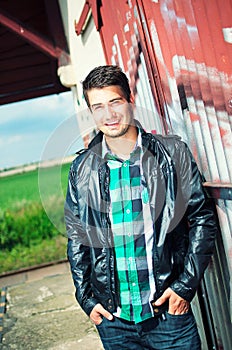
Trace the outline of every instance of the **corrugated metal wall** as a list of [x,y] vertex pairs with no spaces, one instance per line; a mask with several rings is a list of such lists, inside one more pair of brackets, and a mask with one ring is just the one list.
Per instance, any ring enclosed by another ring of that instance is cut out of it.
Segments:
[[[102,23],[99,27],[103,46],[108,63],[119,64],[127,73],[130,78],[136,102],[141,108],[139,117],[146,129],[159,133],[177,133],[188,143],[199,166],[206,179],[209,192],[217,202],[221,233],[217,240],[217,248],[211,263],[207,271],[198,296],[194,302],[202,340],[203,349],[232,349],[232,229],[232,139],[231,127],[232,121],[232,5],[231,0],[133,0],[116,2],[112,0],[101,0],[102,5],[93,14],[98,23],[100,16]],[[93,10],[97,2],[91,1]]]

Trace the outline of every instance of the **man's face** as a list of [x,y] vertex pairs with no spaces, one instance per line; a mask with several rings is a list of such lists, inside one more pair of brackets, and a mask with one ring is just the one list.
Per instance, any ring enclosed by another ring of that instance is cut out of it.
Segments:
[[110,87],[98,88],[94,88],[88,91],[88,96],[91,110],[93,114],[93,117],[98,128],[100,130],[104,133],[106,137],[114,138],[126,135],[131,125],[132,119],[132,113],[130,104],[127,102],[121,89],[119,86],[108,86]]

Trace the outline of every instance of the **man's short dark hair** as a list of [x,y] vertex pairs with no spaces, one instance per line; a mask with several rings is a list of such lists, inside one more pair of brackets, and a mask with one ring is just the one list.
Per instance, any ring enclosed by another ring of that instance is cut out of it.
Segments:
[[105,65],[103,66],[99,66],[95,68],[90,72],[82,83],[84,97],[89,108],[90,106],[88,96],[88,91],[94,88],[99,88],[99,89],[110,86],[115,85],[119,86],[123,93],[126,100],[130,103],[131,92],[128,79],[126,75],[119,66],[113,65]]

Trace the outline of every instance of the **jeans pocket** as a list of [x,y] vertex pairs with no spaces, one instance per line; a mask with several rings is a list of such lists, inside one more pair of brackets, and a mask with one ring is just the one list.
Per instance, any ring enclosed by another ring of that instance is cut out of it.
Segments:
[[163,349],[196,350],[200,350],[201,348],[200,340],[195,319],[193,314],[190,309],[187,313],[179,315],[173,315],[166,312],[166,320],[161,320],[158,326],[154,331],[155,335],[155,343],[157,349]]
[[184,327],[188,327],[187,328],[192,326],[195,325],[195,319],[191,309],[189,311],[183,314],[176,315],[166,312],[166,316],[170,327],[174,327],[175,329],[179,329]]
[[182,314],[172,314],[167,311],[167,314],[172,317],[176,318],[177,317],[184,317],[190,315],[192,315],[192,311],[190,308],[188,311]]
[[103,324],[105,319],[106,321],[106,318],[104,317],[102,317],[102,319],[101,324],[100,322],[97,326],[96,324],[96,327],[101,327]]

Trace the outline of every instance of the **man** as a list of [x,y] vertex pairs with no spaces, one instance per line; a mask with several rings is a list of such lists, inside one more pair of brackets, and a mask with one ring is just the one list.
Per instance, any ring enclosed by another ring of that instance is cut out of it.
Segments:
[[83,92],[88,106],[92,114],[99,132],[87,149],[81,152],[73,162],[70,170],[66,204],[66,222],[68,238],[68,255],[76,291],[76,299],[96,326],[105,349],[159,349],[199,350],[200,346],[199,336],[190,305],[213,251],[217,227],[215,219],[215,208],[206,195],[202,186],[202,178],[187,146],[176,136],[163,137],[145,132],[139,122],[134,119],[134,107],[127,77],[118,66],[99,66],[91,71],[83,82]]

